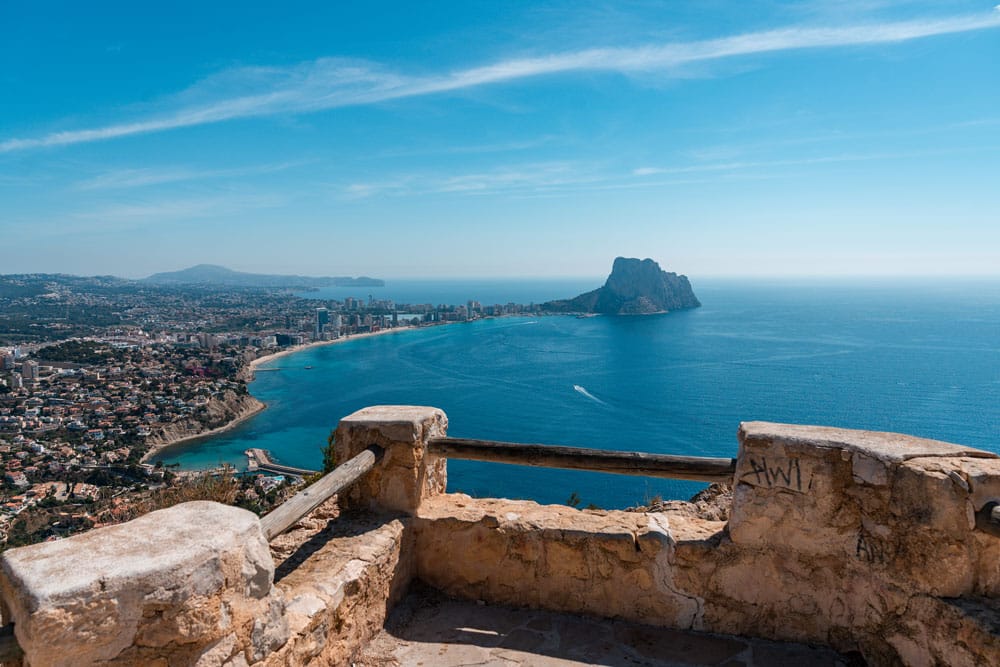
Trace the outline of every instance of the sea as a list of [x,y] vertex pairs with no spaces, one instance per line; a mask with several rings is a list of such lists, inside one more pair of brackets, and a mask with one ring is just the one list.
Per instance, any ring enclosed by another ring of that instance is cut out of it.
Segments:
[[[757,420],[901,432],[1000,452],[1000,281],[961,279],[784,280],[692,279],[702,308],[649,316],[571,316],[507,317],[410,330],[309,349],[264,363],[249,390],[268,405],[267,410],[222,435],[165,449],[158,459],[190,469],[229,463],[245,469],[247,447],[266,448],[283,464],[318,469],[325,440],[342,416],[374,404],[431,405],[447,412],[452,436],[659,453],[734,457],[740,421]],[[622,508],[662,499],[687,499],[705,486],[698,483],[475,462],[448,461],[448,489],[473,495],[564,503],[575,493],[585,507]],[[389,281],[384,288],[339,288],[310,296],[341,299],[346,296],[426,303],[528,303],[568,297],[600,285],[601,279],[512,281]]]

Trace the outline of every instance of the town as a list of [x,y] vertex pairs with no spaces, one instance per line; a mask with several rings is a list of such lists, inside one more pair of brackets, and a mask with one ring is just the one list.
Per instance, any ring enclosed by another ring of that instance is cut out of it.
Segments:
[[7,547],[62,537],[90,528],[131,518],[150,497],[186,484],[206,482],[201,477],[224,474],[234,479],[234,503],[263,513],[302,481],[281,476],[237,475],[236,471],[182,472],[146,460],[164,446],[213,432],[256,413],[264,406],[247,391],[256,359],[308,344],[405,327],[429,326],[496,316],[535,313],[535,305],[483,305],[472,300],[462,305],[402,304],[372,298],[316,299],[290,290],[201,286],[153,286],[117,278],[33,274],[0,276],[0,473],[3,477],[0,518],[0,544]]

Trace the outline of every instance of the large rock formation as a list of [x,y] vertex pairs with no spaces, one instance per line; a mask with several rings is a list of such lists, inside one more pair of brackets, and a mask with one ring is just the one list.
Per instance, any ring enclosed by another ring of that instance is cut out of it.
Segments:
[[603,287],[580,295],[572,299],[554,301],[543,304],[541,308],[554,312],[595,313],[608,314],[649,314],[696,307],[702,305],[694,294],[687,276],[665,271],[652,259],[644,259],[617,257],[614,262],[612,271]]

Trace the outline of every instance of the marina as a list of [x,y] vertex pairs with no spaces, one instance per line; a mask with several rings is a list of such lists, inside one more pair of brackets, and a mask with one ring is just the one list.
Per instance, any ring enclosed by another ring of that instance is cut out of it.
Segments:
[[248,461],[247,472],[255,472],[260,471],[300,477],[316,474],[318,471],[279,464],[272,460],[268,451],[260,448],[250,448],[245,451]]

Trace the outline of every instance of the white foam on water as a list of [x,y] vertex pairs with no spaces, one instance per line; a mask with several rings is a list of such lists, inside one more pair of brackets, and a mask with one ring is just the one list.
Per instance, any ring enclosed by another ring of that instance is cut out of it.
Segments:
[[603,405],[607,405],[606,402],[598,398],[592,394],[585,388],[579,385],[574,384],[573,387],[575,391],[592,400]]

